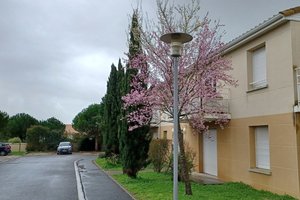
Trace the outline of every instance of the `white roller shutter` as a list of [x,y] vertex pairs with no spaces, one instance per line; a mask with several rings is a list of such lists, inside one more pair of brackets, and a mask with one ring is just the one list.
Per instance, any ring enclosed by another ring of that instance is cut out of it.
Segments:
[[265,47],[262,47],[252,52],[252,73],[253,79],[251,84],[253,88],[261,87],[266,85],[267,81],[266,80],[266,52]]
[[257,168],[266,169],[270,169],[270,157],[269,144],[269,140],[268,127],[267,126],[264,126],[260,127],[256,127],[255,130],[255,143],[256,161],[256,166]]

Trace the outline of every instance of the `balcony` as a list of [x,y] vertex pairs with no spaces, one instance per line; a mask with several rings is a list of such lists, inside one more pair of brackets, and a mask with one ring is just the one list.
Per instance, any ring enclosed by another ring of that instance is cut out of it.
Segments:
[[293,111],[296,112],[300,112],[300,69],[298,66],[296,69],[295,67],[295,71],[296,87],[297,96],[296,105],[294,107]]
[[[211,111],[209,114],[205,114],[205,119],[208,121],[213,121],[220,117],[220,113],[223,118],[231,119],[230,111],[229,106],[229,89],[224,89],[221,93],[220,97],[205,103],[201,103],[201,101],[196,102],[192,105],[191,106],[191,111],[193,107],[202,106],[204,107],[204,110],[214,110],[219,114],[211,114]],[[151,121],[151,125],[152,127],[156,127],[158,126],[162,123],[172,123],[173,119],[171,118],[166,114],[162,112],[157,110],[158,111],[154,112],[153,117]],[[182,119],[180,120],[183,122],[186,120]],[[184,116],[184,115],[185,114],[181,115]]]
[[220,115],[221,114],[224,118],[231,119],[231,117],[229,107],[229,99],[227,98],[220,97],[216,99],[207,103],[203,106],[208,110],[214,110],[212,109],[217,108],[218,112],[218,114],[205,114],[205,119],[208,121],[213,121],[219,117]]

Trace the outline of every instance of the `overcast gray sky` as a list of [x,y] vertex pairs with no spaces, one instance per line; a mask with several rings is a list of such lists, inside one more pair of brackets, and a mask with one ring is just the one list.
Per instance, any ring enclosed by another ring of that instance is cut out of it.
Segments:
[[[71,123],[76,114],[92,103],[99,103],[106,91],[106,84],[112,62],[117,64],[119,58],[122,58],[127,50],[127,35],[129,20],[129,16],[132,12],[132,8],[136,6],[136,0],[0,0],[0,110],[7,112],[10,116],[20,113],[27,113],[41,121],[54,116],[65,123]],[[300,0],[200,0],[203,14],[209,12],[210,18],[218,20],[225,25],[224,29],[227,33],[225,37],[225,41],[231,40],[282,10],[300,5]],[[155,0],[147,0],[142,3],[143,11],[151,14],[155,12]]]

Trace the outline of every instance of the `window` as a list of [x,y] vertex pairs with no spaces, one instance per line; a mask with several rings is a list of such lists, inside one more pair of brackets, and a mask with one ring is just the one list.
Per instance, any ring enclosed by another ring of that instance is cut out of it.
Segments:
[[269,139],[268,128],[267,126],[264,126],[260,127],[256,127],[255,130],[255,143],[256,161],[256,166],[257,168],[266,169],[270,169],[270,162],[269,143]]
[[260,88],[265,87],[267,86],[267,82],[266,65],[266,50],[264,45],[263,47],[257,48],[251,51],[250,50],[250,54],[248,54],[250,58],[249,68],[249,89],[256,89]]
[[250,137],[251,157],[251,168],[253,168],[265,170],[270,170],[270,158],[269,139],[268,126],[257,126],[255,127],[251,127]]
[[163,131],[163,139],[167,139],[167,131]]
[[300,69],[298,66],[295,70],[296,87],[297,89],[297,105],[300,105]]

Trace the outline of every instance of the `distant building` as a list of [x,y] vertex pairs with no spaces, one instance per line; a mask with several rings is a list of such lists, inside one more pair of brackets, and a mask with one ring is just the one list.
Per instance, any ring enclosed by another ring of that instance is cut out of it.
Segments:
[[64,135],[68,138],[71,139],[73,139],[74,135],[80,133],[74,129],[71,124],[66,124],[65,127]]

